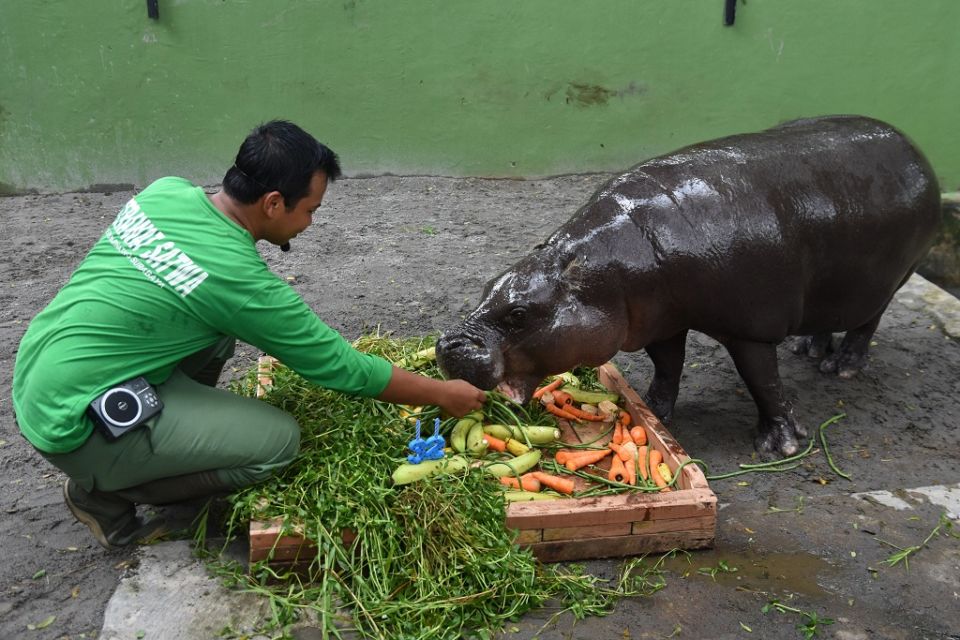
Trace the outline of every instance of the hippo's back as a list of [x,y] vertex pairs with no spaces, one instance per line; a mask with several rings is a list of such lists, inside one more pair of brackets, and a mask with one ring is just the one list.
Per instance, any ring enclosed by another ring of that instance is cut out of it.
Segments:
[[[637,165],[600,189],[568,225],[596,224],[597,219],[626,214],[651,247],[644,260],[652,255],[680,313],[686,314],[691,328],[717,333],[732,332],[770,342],[789,334],[844,330],[858,326],[880,312],[926,252],[941,221],[939,187],[929,163],[906,137],[890,125],[860,116],[832,116],[790,122],[758,133],[738,135],[693,145]],[[578,232],[568,228],[567,238]]]

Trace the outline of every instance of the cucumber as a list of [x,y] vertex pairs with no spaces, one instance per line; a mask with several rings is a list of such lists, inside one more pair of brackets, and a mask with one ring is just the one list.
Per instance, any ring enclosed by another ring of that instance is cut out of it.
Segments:
[[476,457],[482,456],[486,451],[488,445],[487,441],[483,438],[484,434],[483,425],[479,422],[475,422],[470,428],[467,434],[465,444],[466,447],[465,452]]
[[434,475],[455,473],[465,470],[469,465],[467,458],[457,455],[442,459],[425,461],[418,464],[403,463],[392,474],[393,485],[405,485]]
[[603,401],[608,401],[616,403],[619,399],[619,394],[612,392],[590,391],[570,386],[566,386],[561,389],[572,397],[573,401],[579,403],[594,404],[598,404]]
[[476,411],[468,414],[459,420],[454,426],[451,432],[450,441],[452,447],[458,452],[462,453],[467,451],[466,442],[467,436],[473,425],[482,422],[483,417],[481,411]]
[[533,449],[523,455],[507,460],[493,462],[488,464],[483,467],[484,471],[496,477],[511,476],[517,476],[528,471],[539,463],[541,456],[541,452],[537,449]]
[[506,440],[514,437],[512,430],[505,425],[499,424],[490,424],[483,427],[484,432],[501,440],[507,441]]
[[505,440],[511,438],[523,442],[529,442],[534,445],[539,445],[552,443],[560,438],[560,432],[556,427],[544,426],[524,426],[492,424],[484,426],[484,431],[495,437]]

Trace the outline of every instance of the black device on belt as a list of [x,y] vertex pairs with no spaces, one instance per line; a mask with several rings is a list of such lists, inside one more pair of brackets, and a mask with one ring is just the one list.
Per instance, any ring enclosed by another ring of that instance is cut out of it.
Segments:
[[162,410],[163,405],[155,390],[144,377],[140,376],[110,388],[91,402],[87,412],[95,424],[107,439],[112,441],[143,424]]

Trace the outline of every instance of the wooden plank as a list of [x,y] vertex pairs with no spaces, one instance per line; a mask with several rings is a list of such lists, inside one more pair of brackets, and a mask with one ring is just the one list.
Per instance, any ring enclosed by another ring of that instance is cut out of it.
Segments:
[[639,494],[635,493],[598,497],[563,500],[540,501],[510,504],[507,511],[506,526],[517,529],[555,528],[569,526],[607,525],[615,523],[641,521],[656,518],[670,519],[696,517],[716,510],[716,496],[708,488],[666,493]]
[[591,539],[614,536],[624,536],[632,533],[632,523],[627,522],[608,525],[589,526],[579,527],[560,527],[543,529],[542,541],[546,542],[564,540],[572,540]]
[[298,544],[279,545],[275,547],[251,548],[249,552],[249,558],[250,562],[255,562],[269,558],[273,561],[301,561],[310,562],[317,556],[317,546],[301,538]]
[[646,534],[679,532],[683,531],[690,532],[700,532],[714,534],[716,525],[716,517],[713,512],[696,518],[670,519],[658,519],[634,522],[631,527],[631,534]]
[[713,545],[714,533],[710,532],[681,532],[634,535],[584,540],[568,540],[537,543],[530,547],[535,556],[544,563],[602,558],[617,557],[666,552],[675,549],[693,549],[708,548]]
[[539,529],[520,530],[515,541],[517,545],[526,546],[536,543],[541,542],[543,538],[543,530]]

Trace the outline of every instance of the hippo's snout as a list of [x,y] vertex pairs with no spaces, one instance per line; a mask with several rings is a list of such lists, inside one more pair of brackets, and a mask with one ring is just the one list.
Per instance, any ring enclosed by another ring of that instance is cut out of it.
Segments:
[[493,389],[501,380],[503,373],[502,361],[494,351],[479,339],[461,331],[444,333],[437,341],[436,350],[438,364],[447,377],[463,379],[482,389]]

